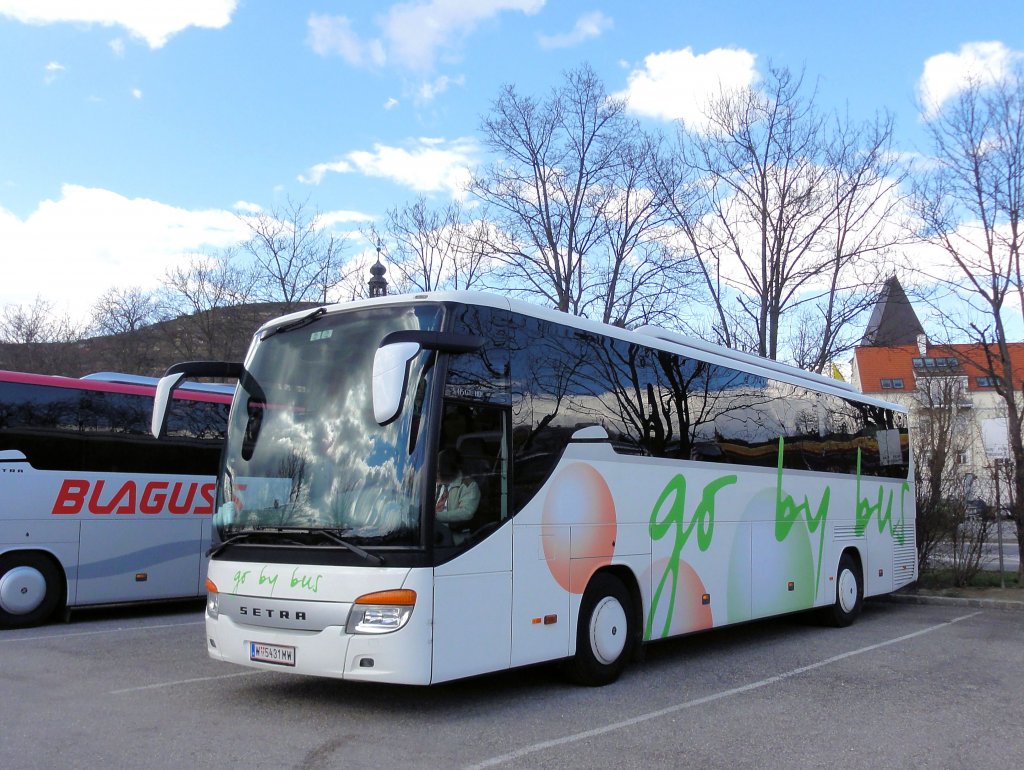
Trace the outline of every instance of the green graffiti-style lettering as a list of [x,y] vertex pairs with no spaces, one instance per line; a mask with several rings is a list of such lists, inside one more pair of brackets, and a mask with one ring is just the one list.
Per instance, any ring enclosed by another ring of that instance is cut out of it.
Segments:
[[249,570],[241,571],[243,570],[239,570],[234,573],[233,579],[234,581],[234,592],[236,593],[241,585],[245,583],[250,574]]
[[292,573],[290,581],[290,585],[293,589],[297,586],[303,589],[316,593],[318,590],[319,583],[322,576],[321,574],[311,575],[297,575],[299,568],[295,568]]
[[820,579],[825,530],[830,498],[830,487],[826,486],[816,512],[812,514],[809,498],[805,495],[803,503],[797,505],[791,495],[784,495],[782,488],[784,453],[784,440],[780,438],[779,443],[777,468],[775,537],[779,543],[784,541],[802,514],[807,522],[809,532],[813,533],[817,531],[819,535],[817,566],[815,581],[815,596],[817,596]]
[[273,589],[276,588],[276,583],[278,578],[278,574],[268,575],[265,574],[267,567],[263,566],[260,571],[259,578],[258,578],[260,587],[266,583],[269,583],[271,587],[271,593],[273,593]]
[[[670,530],[674,532],[673,547],[664,573],[654,594],[645,630],[645,638],[651,639],[654,617],[667,583],[671,580],[665,624],[661,632],[662,637],[666,636],[670,629],[679,577],[679,565],[683,548],[696,527],[697,532],[696,541],[700,551],[707,551],[711,544],[714,529],[715,509],[715,495],[724,487],[737,481],[737,475],[722,476],[705,486],[700,500],[688,524],[684,529],[686,481],[682,474],[677,474],[667,485],[656,502],[650,520],[649,531],[653,540],[662,540]],[[671,497],[671,502],[665,515],[661,519],[662,509]]]
[[906,495],[911,490],[908,482],[902,483],[900,502],[900,519],[895,525],[892,520],[892,512],[894,492],[890,490],[886,500],[883,486],[879,484],[876,500],[872,502],[867,496],[861,497],[861,449],[857,450],[856,488],[855,532],[858,536],[863,535],[872,516],[877,514],[877,526],[880,534],[884,533],[887,526],[890,534],[900,545],[904,545],[905,536]]

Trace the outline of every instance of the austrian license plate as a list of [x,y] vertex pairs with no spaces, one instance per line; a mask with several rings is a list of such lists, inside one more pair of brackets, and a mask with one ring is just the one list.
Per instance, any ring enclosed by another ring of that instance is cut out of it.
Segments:
[[250,660],[261,662],[287,666],[295,666],[295,647],[277,645],[255,642],[250,642]]

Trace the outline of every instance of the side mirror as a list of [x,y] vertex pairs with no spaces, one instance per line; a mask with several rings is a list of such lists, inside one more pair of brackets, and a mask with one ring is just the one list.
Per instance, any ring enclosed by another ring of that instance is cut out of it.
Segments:
[[151,434],[158,439],[162,438],[166,432],[170,403],[173,392],[182,382],[185,378],[185,373],[181,372],[163,376],[158,382],[155,395],[151,425]]
[[154,397],[154,403],[151,424],[151,434],[158,439],[162,438],[166,432],[171,400],[174,390],[181,386],[187,377],[208,377],[241,378],[245,371],[242,363],[215,361],[192,361],[175,364],[168,368],[158,383]]
[[385,425],[395,419],[400,412],[408,381],[408,367],[410,362],[420,351],[420,345],[415,342],[394,342],[380,346],[374,355],[372,381],[372,396],[374,416],[379,425]]

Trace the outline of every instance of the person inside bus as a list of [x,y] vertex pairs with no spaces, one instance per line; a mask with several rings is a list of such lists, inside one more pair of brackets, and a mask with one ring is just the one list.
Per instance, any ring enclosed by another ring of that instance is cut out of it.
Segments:
[[480,489],[476,482],[463,474],[459,455],[456,449],[450,448],[441,451],[438,456],[436,502],[436,517],[438,521],[457,528],[461,525],[468,524],[475,514],[480,501]]

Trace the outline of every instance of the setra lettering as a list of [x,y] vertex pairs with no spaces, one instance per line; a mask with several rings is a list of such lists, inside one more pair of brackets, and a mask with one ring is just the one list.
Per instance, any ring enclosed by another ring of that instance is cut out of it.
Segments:
[[277,618],[283,620],[288,620],[303,621],[307,619],[306,612],[302,611],[280,610],[276,610],[268,608],[250,607],[243,605],[238,608],[239,615],[255,617]]
[[85,512],[96,515],[123,514],[158,514],[168,512],[176,514],[212,515],[214,506],[215,483],[211,482],[175,482],[153,481],[141,486],[131,479],[117,486],[105,480],[64,479],[55,499],[51,512],[55,515],[73,515]]

